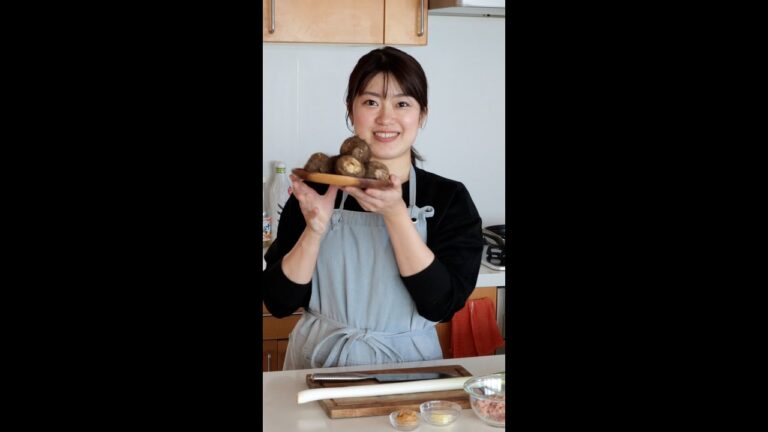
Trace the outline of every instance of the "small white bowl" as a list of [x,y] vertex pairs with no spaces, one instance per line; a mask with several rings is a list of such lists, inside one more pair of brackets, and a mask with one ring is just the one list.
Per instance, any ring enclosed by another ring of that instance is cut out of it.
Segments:
[[421,417],[429,424],[439,426],[446,426],[456,421],[460,415],[462,409],[460,405],[454,402],[438,400],[423,402],[420,406]]

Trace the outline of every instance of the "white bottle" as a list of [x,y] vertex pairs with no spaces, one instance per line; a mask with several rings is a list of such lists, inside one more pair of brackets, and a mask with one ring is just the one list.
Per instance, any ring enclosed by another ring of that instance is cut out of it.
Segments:
[[269,190],[269,205],[268,216],[271,217],[272,237],[273,242],[277,237],[280,218],[284,206],[292,192],[292,185],[289,177],[286,171],[286,164],[279,160],[275,165],[275,170],[273,174]]
[[270,246],[272,239],[272,227],[271,218],[268,214],[267,209],[268,207],[266,201],[266,187],[267,179],[264,175],[263,179],[262,192],[263,214],[263,223],[262,227],[263,239],[263,247],[267,247]]

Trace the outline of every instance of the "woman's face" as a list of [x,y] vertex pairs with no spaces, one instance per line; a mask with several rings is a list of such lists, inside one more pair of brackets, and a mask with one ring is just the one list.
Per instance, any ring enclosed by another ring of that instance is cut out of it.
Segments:
[[407,159],[410,163],[410,150],[416,138],[421,118],[421,107],[413,97],[403,95],[398,82],[390,76],[387,82],[388,87],[384,89],[384,73],[379,73],[371,79],[364,91],[354,99],[352,107],[352,122],[356,134],[370,145],[373,159],[385,162],[401,161]]

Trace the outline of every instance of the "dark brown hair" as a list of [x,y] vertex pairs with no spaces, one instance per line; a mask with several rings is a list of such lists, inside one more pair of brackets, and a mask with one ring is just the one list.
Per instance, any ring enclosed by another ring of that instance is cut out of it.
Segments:
[[[427,92],[428,88],[426,76],[421,66],[415,58],[400,50],[390,46],[386,46],[372,51],[360,58],[350,75],[346,96],[346,104],[347,108],[346,119],[348,121],[352,112],[354,98],[361,94],[373,77],[380,73],[384,72],[385,88],[386,92],[387,79],[391,76],[398,82],[404,94],[413,98],[419,103],[422,116],[427,113]],[[423,157],[411,146],[411,162],[415,165],[415,160],[424,161]]]

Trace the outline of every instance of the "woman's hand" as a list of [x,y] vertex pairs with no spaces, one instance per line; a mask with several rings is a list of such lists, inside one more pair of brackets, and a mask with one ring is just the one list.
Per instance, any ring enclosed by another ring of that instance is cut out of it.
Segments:
[[402,183],[396,175],[390,174],[391,185],[382,189],[375,188],[361,189],[349,186],[342,188],[356,199],[363,209],[382,215],[386,226],[395,256],[400,275],[405,277],[413,275],[422,271],[434,261],[434,254],[425,244],[411,219],[406,205],[402,197]]
[[383,188],[368,188],[364,190],[356,187],[350,186],[343,187],[343,190],[356,199],[357,201],[364,210],[376,213],[381,214],[385,219],[403,213],[407,208],[402,198],[402,185],[400,179],[395,174],[390,174],[390,185]]
[[292,182],[293,194],[299,202],[300,208],[307,224],[307,227],[314,233],[320,235],[324,234],[327,229],[333,210],[338,187],[331,184],[324,195],[319,194],[296,176],[291,173],[290,178]]

